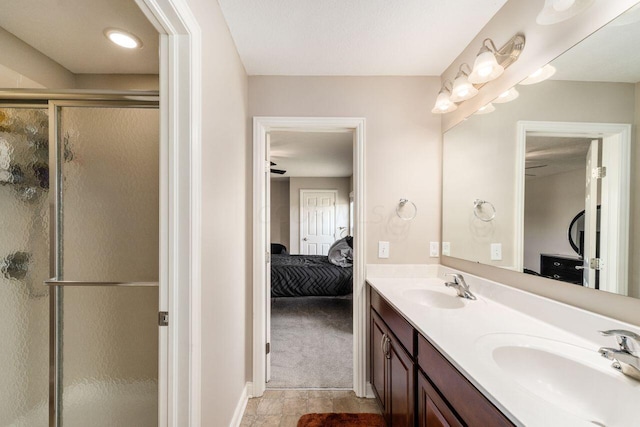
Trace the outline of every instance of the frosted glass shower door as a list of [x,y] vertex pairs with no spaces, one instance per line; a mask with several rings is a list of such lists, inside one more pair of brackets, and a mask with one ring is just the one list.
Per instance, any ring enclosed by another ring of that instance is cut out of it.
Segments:
[[158,424],[158,322],[159,218],[159,118],[157,108],[112,107],[108,105],[81,105],[57,103],[51,107],[57,119],[55,160],[57,165],[55,210],[57,214],[57,245],[56,275],[50,284],[56,292],[57,313],[54,349],[57,368],[54,373],[57,384],[52,391],[57,395],[56,419],[59,426],[70,427],[91,426],[152,427]]
[[0,426],[45,427],[48,423],[48,324],[49,291],[42,283],[49,275],[49,215],[48,204],[49,184],[48,161],[48,110],[44,108],[11,108],[0,105],[0,384]]

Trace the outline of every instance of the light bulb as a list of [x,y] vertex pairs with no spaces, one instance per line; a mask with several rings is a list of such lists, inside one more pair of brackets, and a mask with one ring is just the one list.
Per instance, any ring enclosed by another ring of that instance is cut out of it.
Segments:
[[504,69],[497,61],[493,52],[492,52],[487,49],[483,49],[480,54],[476,58],[472,72],[468,78],[469,82],[476,84],[481,84],[493,80],[501,75]]
[[493,100],[493,103],[504,103],[509,102],[515,99],[519,96],[519,94],[516,89],[512,87],[512,88],[506,91],[501,94],[497,98]]
[[469,82],[468,77],[465,72],[460,71],[454,81],[451,93],[450,100],[454,102],[461,102],[469,99],[477,95],[478,91],[473,85]]
[[475,114],[481,115],[483,114],[487,114],[495,111],[496,108],[494,107],[492,103],[490,103],[486,105],[478,109],[478,110]]
[[543,67],[537,70],[528,77],[520,82],[521,85],[529,85],[541,82],[548,79],[555,74],[556,70],[552,65],[548,64]]
[[443,88],[438,95],[436,101],[434,108],[432,109],[432,113],[437,114],[441,114],[453,111],[457,109],[457,105],[453,102],[451,100],[449,95],[449,91]]

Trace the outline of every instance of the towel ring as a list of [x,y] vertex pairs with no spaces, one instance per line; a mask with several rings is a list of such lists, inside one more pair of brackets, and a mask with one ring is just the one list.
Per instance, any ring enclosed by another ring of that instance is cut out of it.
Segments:
[[[396,212],[397,216],[403,220],[408,221],[413,220],[417,215],[418,210],[417,207],[414,202],[413,202],[408,199],[400,199],[399,202],[398,206],[396,208]],[[412,205],[413,205],[414,211],[413,215],[410,217],[405,217],[401,215],[400,210],[408,203]]]
[[[490,222],[495,218],[496,214],[496,210],[494,206],[491,202],[479,199],[475,199],[474,202],[474,207],[473,212],[475,217],[485,222]],[[482,216],[483,206],[483,205],[487,204],[491,207],[492,213],[490,216]]]

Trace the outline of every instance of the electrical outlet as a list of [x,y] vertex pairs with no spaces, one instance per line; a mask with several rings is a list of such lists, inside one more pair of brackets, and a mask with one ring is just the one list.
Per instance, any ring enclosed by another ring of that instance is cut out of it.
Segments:
[[442,242],[442,255],[446,256],[450,256],[451,252],[451,246],[450,242]]
[[498,261],[502,260],[502,245],[499,243],[492,243],[491,246],[491,260],[494,261]]
[[439,255],[439,242],[430,242],[430,257],[438,257]]
[[389,243],[388,241],[379,241],[378,259],[379,258],[389,258],[389,252],[390,248]]

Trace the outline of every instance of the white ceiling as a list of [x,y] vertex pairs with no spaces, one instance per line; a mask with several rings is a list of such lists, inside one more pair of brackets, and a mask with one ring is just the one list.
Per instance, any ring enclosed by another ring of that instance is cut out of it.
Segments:
[[636,6],[609,24],[587,38],[556,59],[552,63],[558,70],[552,78],[554,80],[636,83],[640,81],[640,57],[637,53],[640,45],[640,6]]
[[351,132],[270,132],[270,153],[271,161],[277,164],[273,168],[288,171],[283,175],[270,174],[272,179],[292,177],[350,177],[353,173],[353,136]]
[[[133,0],[0,0],[0,26],[74,73],[82,73],[157,74],[159,66],[158,51],[158,34],[140,10]],[[102,31],[108,27],[114,27],[132,32],[143,41],[143,48],[131,50],[118,47],[107,40]]]
[[526,139],[526,152],[525,175],[527,179],[535,178],[568,172],[580,169],[585,171],[586,165],[586,157],[592,138],[586,138],[562,137],[532,136],[528,135]]
[[225,17],[247,72],[251,75],[422,75],[439,76],[506,2],[505,0],[302,0],[219,0]]

